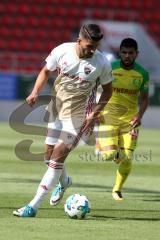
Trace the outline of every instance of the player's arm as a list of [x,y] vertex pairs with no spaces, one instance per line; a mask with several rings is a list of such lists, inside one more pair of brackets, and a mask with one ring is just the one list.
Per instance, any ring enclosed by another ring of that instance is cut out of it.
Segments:
[[112,95],[112,82],[107,83],[109,84],[102,85],[102,92],[99,100],[97,104],[93,110],[93,117],[96,118],[100,113],[108,102],[110,98]]
[[149,95],[147,91],[147,93],[141,92],[140,97],[139,109],[138,113],[134,118],[133,120],[132,118],[132,124],[133,128],[139,126],[141,124],[141,120],[148,106],[149,102]]
[[37,78],[33,89],[30,95],[26,98],[26,102],[31,106],[33,106],[37,100],[38,98],[39,93],[45,84],[48,80],[51,72],[50,69],[49,71],[45,65],[40,72]]
[[143,82],[140,89],[139,110],[137,115],[132,119],[131,124],[132,122],[132,127],[134,128],[140,125],[141,124],[141,120],[148,106],[149,102],[149,75],[147,71],[146,70],[143,74]]
[[88,115],[84,124],[83,131],[84,131],[89,127],[93,125],[94,125],[95,121],[100,113],[108,102],[112,94],[112,82],[110,82],[104,85],[102,85],[102,92],[100,98],[98,102],[94,108],[91,114],[89,114],[89,117]]

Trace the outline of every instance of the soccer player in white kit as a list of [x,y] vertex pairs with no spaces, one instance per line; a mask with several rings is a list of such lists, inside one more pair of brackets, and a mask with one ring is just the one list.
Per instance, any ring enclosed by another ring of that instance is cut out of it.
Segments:
[[[99,26],[95,24],[86,24],[81,27],[78,38],[76,42],[66,43],[60,45],[52,50],[50,54],[46,59],[46,64],[42,69],[39,74],[31,94],[27,97],[26,101],[30,106],[34,105],[38,98],[38,94],[48,80],[49,77],[52,71],[58,70],[58,75],[55,81],[55,89],[54,96],[48,106],[50,117],[48,125],[48,133],[46,139],[45,156],[45,160],[49,160],[48,168],[39,185],[35,196],[29,204],[17,210],[13,211],[13,215],[21,217],[35,217],[40,204],[51,189],[55,188],[60,181],[61,185],[61,189],[57,196],[53,196],[50,201],[51,205],[56,205],[62,197],[65,190],[71,183],[71,179],[67,174],[64,166],[64,162],[69,153],[77,144],[83,133],[84,133],[94,126],[95,121],[101,111],[107,103],[112,94],[112,81],[113,79],[110,65],[106,58],[97,48],[103,36],[103,34]],[[93,108],[90,114],[85,115],[89,97],[98,84],[102,86],[102,93],[98,103]]]

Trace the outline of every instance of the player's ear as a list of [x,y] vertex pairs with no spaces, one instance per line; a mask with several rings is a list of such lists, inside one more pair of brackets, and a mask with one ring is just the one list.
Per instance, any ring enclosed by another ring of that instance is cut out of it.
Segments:
[[79,43],[80,45],[81,40],[79,37],[77,40],[78,45]]

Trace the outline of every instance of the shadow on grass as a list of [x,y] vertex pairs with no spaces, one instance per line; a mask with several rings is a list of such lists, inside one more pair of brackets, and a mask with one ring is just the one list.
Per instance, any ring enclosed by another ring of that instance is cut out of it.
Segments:
[[[160,214],[159,212],[159,216],[154,216],[157,215],[157,211],[155,210],[143,210],[125,209],[95,209],[93,210],[103,214],[94,214],[90,213],[85,220],[92,221],[98,221],[117,220],[124,220],[143,221],[160,221]],[[48,208],[42,207],[41,209],[40,207],[37,215],[36,218],[43,218],[48,219],[46,218],[57,219],[64,219],[64,217],[69,218],[67,217],[66,217],[64,212],[63,207],[55,208]],[[19,207],[12,207],[0,207],[0,210],[9,210],[9,215],[12,216],[12,210],[20,208]],[[4,218],[4,216],[1,216],[0,218]],[[126,216],[126,215],[130,215],[131,216]],[[144,215],[143,216],[143,217],[140,216]]]
[[142,217],[124,217],[126,216],[122,217],[124,216],[120,217],[109,216],[97,215],[93,215],[87,220],[98,220],[96,221],[101,220],[101,221],[112,220],[126,220],[141,221],[160,221],[160,217],[156,218]]
[[[158,212],[155,210],[148,209],[146,210],[125,209],[94,209],[94,211],[100,212],[104,213],[102,214],[104,215],[92,214],[89,216],[89,220],[104,220],[102,221],[111,220],[127,220],[144,221],[160,221],[160,212]],[[156,217],[157,213],[159,213],[158,216],[157,215]],[[134,215],[134,216],[131,215],[135,214]],[[114,215],[116,214],[117,216]],[[126,216],[129,215],[131,216]],[[141,217],[142,216],[144,217]]]
[[[112,190],[112,186],[108,186],[102,185],[91,184],[73,183],[74,184],[70,187],[73,188],[82,188],[95,189],[95,193],[96,191],[101,192],[109,192],[109,194]],[[40,179],[35,179],[17,178],[0,178],[1,183],[2,182],[23,183],[40,183]],[[143,189],[131,188],[124,188],[124,190],[123,191],[127,193],[136,193],[155,194],[159,194],[159,198],[160,196],[160,191],[150,190]],[[157,201],[156,199],[155,201]]]
[[148,202],[159,202],[160,204],[160,196],[157,196],[157,199],[144,199],[141,201]]

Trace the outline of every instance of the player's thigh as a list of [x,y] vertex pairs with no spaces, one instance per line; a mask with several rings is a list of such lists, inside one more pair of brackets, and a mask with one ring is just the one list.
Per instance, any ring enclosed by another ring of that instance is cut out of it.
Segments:
[[50,145],[54,146],[57,142],[61,133],[62,129],[62,123],[57,117],[56,120],[53,122],[49,122],[47,128],[47,132],[45,142],[45,143],[47,146],[45,147],[49,149],[51,147],[49,147]]
[[81,132],[82,126],[84,122],[84,119],[78,118],[74,118],[70,119],[66,119],[62,120],[62,130],[58,140],[59,143],[62,142],[70,148],[71,148],[77,145],[80,140],[81,140],[82,136]]
[[110,125],[100,125],[98,131],[98,136],[99,144],[102,146],[100,147],[106,148],[104,147],[115,145],[116,149],[118,145],[118,128],[116,126]]
[[139,128],[137,128],[132,130],[127,132],[127,130],[125,133],[121,133],[119,137],[119,147],[121,152],[121,156],[123,156],[123,158],[130,159],[134,158],[133,157],[133,154],[135,149],[137,145],[138,138],[139,132]]
[[100,125],[99,128],[98,137],[98,141],[100,148],[101,153],[106,160],[112,160],[116,157],[118,150],[118,128],[117,126],[109,125]]

